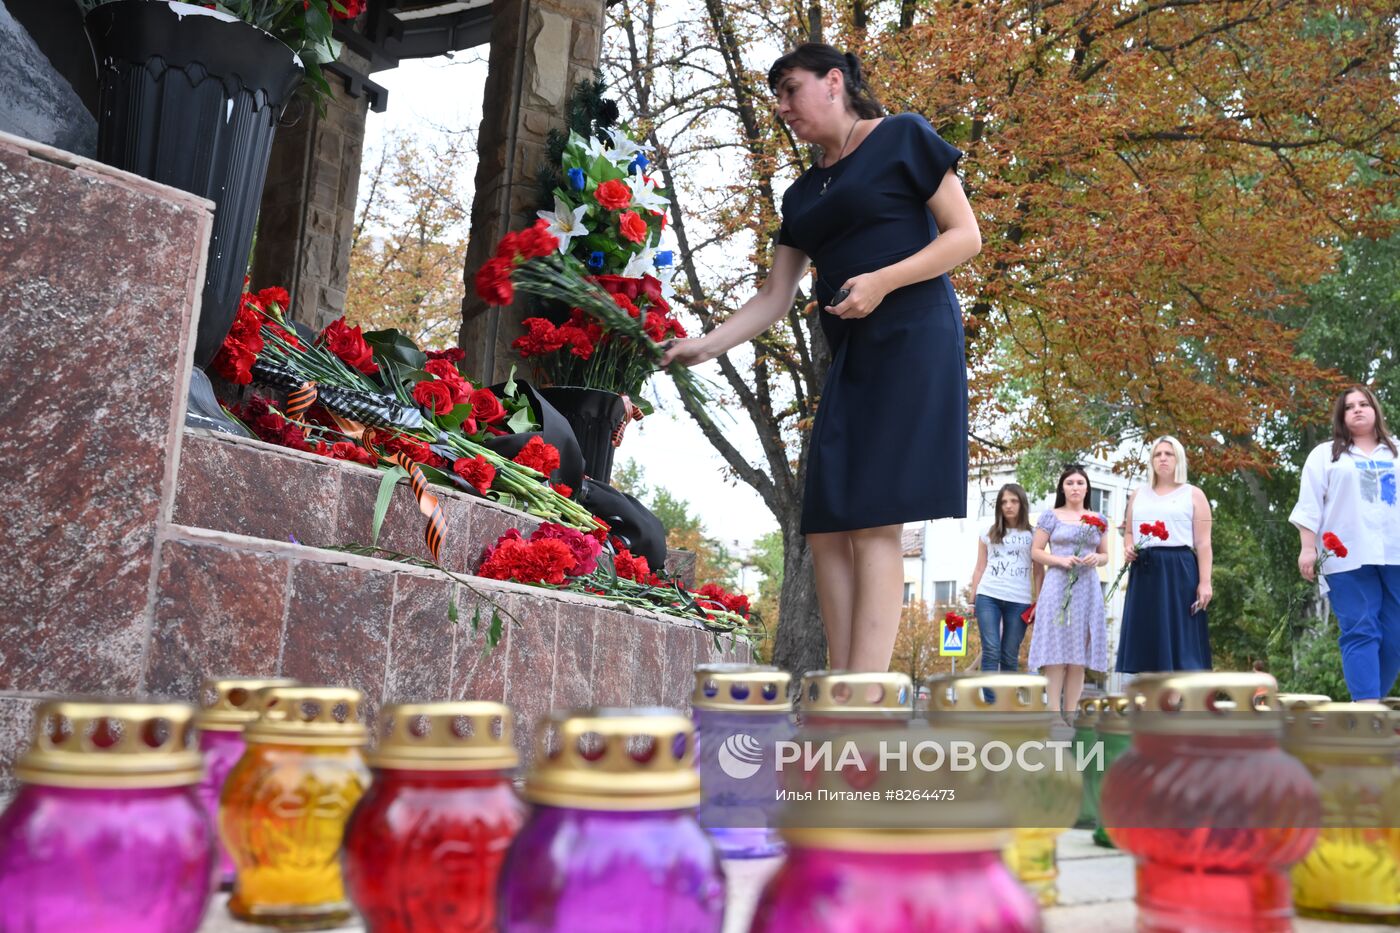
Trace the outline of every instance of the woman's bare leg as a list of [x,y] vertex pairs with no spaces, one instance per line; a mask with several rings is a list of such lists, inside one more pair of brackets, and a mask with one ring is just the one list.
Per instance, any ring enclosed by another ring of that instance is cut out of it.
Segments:
[[1066,665],[1054,664],[1041,667],[1041,674],[1046,677],[1048,682],[1047,691],[1048,702],[1051,710],[1056,712],[1063,718],[1064,707],[1062,694],[1066,678]]
[[839,670],[849,668],[855,586],[854,555],[848,532],[807,534],[807,543],[813,555],[815,581],[823,625],[828,643],[828,665],[830,669]]
[[1064,696],[1065,708],[1064,717],[1067,721],[1071,721],[1076,712],[1079,701],[1082,695],[1085,678],[1085,667],[1081,665],[1067,665],[1064,689]]
[[888,671],[900,621],[903,602],[903,584],[902,525],[889,525],[850,532],[854,558],[854,590],[849,665],[852,670],[871,671]]

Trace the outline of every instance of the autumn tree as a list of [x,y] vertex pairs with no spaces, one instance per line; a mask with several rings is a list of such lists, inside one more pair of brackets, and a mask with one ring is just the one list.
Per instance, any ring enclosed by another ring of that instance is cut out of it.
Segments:
[[635,497],[649,508],[665,528],[669,547],[690,552],[696,555],[696,584],[715,583],[730,589],[735,585],[737,560],[721,541],[708,535],[701,519],[692,512],[688,501],[681,499],[665,487],[649,485],[643,469],[635,460],[627,459],[614,469],[611,485]]
[[460,320],[460,306],[464,291],[462,264],[467,246],[465,228],[469,205],[460,168],[475,142],[469,133],[459,131],[435,142],[422,142],[401,136],[390,138],[364,175],[353,235],[346,312],[347,320],[368,330],[397,328],[426,348],[453,343]]
[[[876,92],[893,111],[919,111],[966,154],[959,171],[984,233],[982,256],[952,276],[965,306],[975,456],[1012,456],[1041,446],[1070,451],[1112,450],[1124,439],[1171,431],[1198,453],[1192,465],[1208,472],[1267,467],[1278,455],[1263,443],[1260,429],[1336,383],[1337,376],[1295,350],[1296,331],[1277,313],[1335,266],[1344,242],[1390,231],[1400,153],[1397,104],[1390,72],[1398,16],[1391,0],[1326,7],[1299,0],[1147,0],[1110,4],[1095,0],[950,2],[867,0],[740,5],[727,0],[625,0],[613,6],[605,53],[608,76],[656,154],[655,172],[678,193],[673,215],[685,305],[705,331],[719,324],[765,277],[777,227],[780,194],[812,156],[775,116],[764,73],[776,55],[804,40],[821,37],[862,54]],[[808,435],[829,359],[804,287],[785,321],[751,345],[718,359],[728,407],[757,438],[763,457],[749,463],[727,428],[696,419],[733,474],[759,491],[784,533],[785,560],[776,662],[797,670],[825,663],[808,550],[798,531]]]
[[944,657],[940,655],[942,623],[948,608],[932,606],[916,599],[903,607],[899,631],[895,642],[891,665],[891,670],[908,674],[916,688],[930,675],[970,669],[980,661],[981,643],[974,622],[968,613],[963,629],[966,646],[966,655],[962,657]]

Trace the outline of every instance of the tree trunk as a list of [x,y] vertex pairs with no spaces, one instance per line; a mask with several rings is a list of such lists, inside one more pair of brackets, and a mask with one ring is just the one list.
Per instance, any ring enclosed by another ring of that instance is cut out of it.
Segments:
[[799,677],[807,671],[825,669],[827,665],[827,644],[821,620],[814,575],[812,555],[794,520],[783,525],[784,557],[784,575],[780,601],[780,614],[772,656],[773,663]]

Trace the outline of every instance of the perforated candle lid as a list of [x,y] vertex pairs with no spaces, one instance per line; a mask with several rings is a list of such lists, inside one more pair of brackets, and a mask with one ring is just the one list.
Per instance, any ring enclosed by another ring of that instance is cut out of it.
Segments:
[[913,703],[912,681],[907,674],[896,672],[825,671],[806,672],[801,685],[800,704],[803,713],[819,713],[825,715],[887,715],[894,719],[912,715]]
[[1075,728],[1092,730],[1096,728],[1097,723],[1105,697],[1085,697],[1078,702],[1074,724]]
[[1396,731],[1400,713],[1380,703],[1324,703],[1296,711],[1286,725],[1285,742],[1291,749],[1308,750],[1332,749],[1374,753],[1390,757],[1400,750],[1400,735]]
[[729,664],[702,665],[695,669],[695,688],[692,697],[692,708],[736,712],[787,712],[792,708],[789,696],[790,674],[775,667],[759,665]]
[[245,741],[278,744],[336,746],[363,746],[367,740],[367,729],[360,719],[361,692],[350,688],[321,686],[280,686],[261,689],[256,693],[259,717],[244,729]]
[[1129,712],[1133,731],[1158,734],[1280,733],[1283,723],[1279,711],[1276,680],[1269,674],[1253,672],[1190,672],[1141,675],[1130,683],[1128,693],[1135,698]]
[[1277,698],[1281,706],[1286,710],[1307,708],[1331,702],[1331,697],[1326,695],[1318,694],[1290,693],[1280,693]]
[[1099,700],[1095,725],[1096,731],[1103,734],[1127,735],[1131,733],[1131,724],[1129,718],[1129,712],[1132,702],[1126,695],[1112,694]]
[[690,719],[675,710],[656,708],[634,709],[601,708],[554,712],[540,721],[535,738],[535,759],[524,785],[523,796],[532,802],[552,806],[621,811],[651,811],[697,807],[700,800],[699,774],[694,765],[694,729]]
[[202,758],[194,743],[194,709],[187,704],[158,702],[146,703],[89,699],[50,700],[40,704],[35,715],[32,744],[16,763],[15,776],[29,784],[81,788],[157,788],[198,784],[203,774]]
[[980,714],[981,719],[965,724],[981,728],[1017,724],[1032,727],[1048,725],[1053,715],[1047,699],[1047,679],[1039,675],[1015,673],[966,673],[931,676],[925,682],[929,690],[927,717],[932,723],[970,713]]
[[258,690],[273,686],[289,686],[297,684],[295,680],[282,678],[250,678],[231,677],[206,679],[202,685],[200,697],[201,707],[195,718],[195,725],[203,731],[241,731],[259,716],[256,694]]
[[381,711],[378,748],[367,756],[367,763],[374,768],[408,770],[493,770],[515,768],[518,763],[518,755],[513,744],[513,715],[506,705],[494,702],[463,701],[451,702],[389,704]]

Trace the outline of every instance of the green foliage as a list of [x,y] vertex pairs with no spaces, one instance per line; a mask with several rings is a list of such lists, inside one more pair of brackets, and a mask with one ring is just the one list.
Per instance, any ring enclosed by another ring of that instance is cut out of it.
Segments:
[[552,210],[554,205],[554,191],[564,185],[565,181],[561,168],[564,154],[571,131],[584,138],[596,137],[616,124],[620,114],[616,103],[604,97],[606,86],[599,75],[593,80],[580,81],[567,102],[567,129],[553,129],[549,132],[546,145],[547,155],[537,173],[539,210]]

